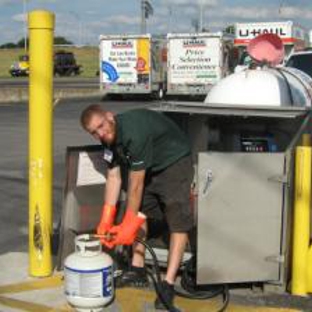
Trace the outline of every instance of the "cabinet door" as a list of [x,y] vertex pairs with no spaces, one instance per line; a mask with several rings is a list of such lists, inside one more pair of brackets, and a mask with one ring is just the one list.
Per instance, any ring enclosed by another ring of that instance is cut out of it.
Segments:
[[197,214],[198,222],[197,257],[197,284],[229,283],[267,281],[278,281],[280,277],[281,261],[281,249],[283,228],[284,200],[284,185],[281,181],[285,170],[285,156],[281,153],[229,153],[208,152],[199,154],[198,165],[198,210]]

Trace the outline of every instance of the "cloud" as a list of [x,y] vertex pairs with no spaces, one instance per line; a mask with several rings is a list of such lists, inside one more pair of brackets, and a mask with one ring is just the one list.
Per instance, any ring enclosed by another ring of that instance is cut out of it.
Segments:
[[306,6],[305,8],[288,6],[279,8],[278,6],[259,7],[251,6],[250,7],[246,6],[238,6],[240,7],[234,6],[236,7],[227,7],[222,10],[218,9],[213,9],[209,10],[210,14],[215,22],[221,19],[230,23],[234,21],[234,22],[253,21],[277,21],[282,19],[299,20],[307,20],[308,23],[312,18],[312,10],[309,10]]
[[[24,1],[28,3],[32,1],[30,0],[0,0],[0,6],[8,5],[12,6],[13,5],[17,5],[15,4],[22,6],[24,2]],[[55,3],[59,1],[60,0],[36,0],[37,3]]]
[[257,7],[251,6],[253,7],[247,7],[243,6],[245,7],[235,7],[229,8],[231,7],[223,8],[225,9],[219,11],[215,11],[215,17],[228,17],[238,19],[258,19],[267,18],[272,15],[272,8]]
[[27,18],[25,14],[17,14],[12,16],[12,20],[16,22],[25,22]]
[[312,12],[311,8],[309,9],[305,8],[301,8],[289,6],[284,6],[280,8],[280,15],[284,18],[290,18],[296,19],[300,18],[307,19],[307,20],[312,19]]
[[19,3],[20,4],[22,4],[21,0],[0,0],[0,6],[6,5],[9,4],[11,5]]
[[186,0],[170,0],[168,1],[163,1],[163,3],[167,3],[168,4],[180,6],[180,5],[187,6],[197,6],[200,4],[214,6],[218,4],[218,1],[216,0],[192,0],[194,1]]
[[133,25],[138,25],[140,22],[140,18],[136,16],[120,15],[113,15],[115,16],[111,16],[107,18],[106,17],[106,22],[112,24],[116,24]]

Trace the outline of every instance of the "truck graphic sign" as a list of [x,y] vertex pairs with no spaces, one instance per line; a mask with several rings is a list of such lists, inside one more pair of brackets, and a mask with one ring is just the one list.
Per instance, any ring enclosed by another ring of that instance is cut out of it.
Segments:
[[140,75],[145,74],[149,74],[149,40],[145,38],[135,38],[127,39],[119,38],[121,39],[109,40],[101,40],[101,51],[102,53],[101,58],[102,82],[105,83],[130,84],[137,84],[140,80]]
[[168,70],[168,81],[172,84],[208,84],[215,83],[220,77],[220,41],[216,38],[206,38],[190,39],[170,38],[169,44],[170,64]]

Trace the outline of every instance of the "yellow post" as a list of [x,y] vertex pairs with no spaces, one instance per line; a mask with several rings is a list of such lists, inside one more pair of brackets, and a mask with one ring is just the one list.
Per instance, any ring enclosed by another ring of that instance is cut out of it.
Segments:
[[308,250],[307,263],[307,292],[311,294],[312,292],[312,247],[310,246]]
[[29,84],[29,273],[31,276],[42,277],[51,275],[52,271],[51,238],[52,230],[52,140],[53,133],[52,131],[53,95],[53,48],[54,14],[46,11],[33,11],[28,14],[29,42],[30,69]]
[[292,266],[292,289],[291,287],[292,294],[304,296],[307,295],[308,289],[308,257],[310,234],[310,209],[311,187],[311,147],[305,147],[301,146],[296,148],[295,177],[295,196],[294,219],[293,263]]
[[[307,291],[308,293],[312,293],[312,246],[310,245],[308,250],[307,261]],[[302,145],[307,146],[311,146],[311,135],[309,134],[303,134],[302,139]],[[311,222],[310,224],[310,237],[311,235]],[[310,210],[311,212],[311,208],[310,206]]]
[[303,135],[302,133],[301,141],[302,141],[301,145],[304,146],[311,146],[311,135],[308,133],[304,133]]

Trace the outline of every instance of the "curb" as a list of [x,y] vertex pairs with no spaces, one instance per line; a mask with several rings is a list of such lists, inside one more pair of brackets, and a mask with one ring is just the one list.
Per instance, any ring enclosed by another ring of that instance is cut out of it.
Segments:
[[[75,98],[89,96],[104,96],[103,91],[99,90],[82,88],[80,89],[55,89],[54,91],[53,98],[56,99],[71,98]],[[3,103],[13,103],[25,101],[28,101],[29,97],[28,96],[28,88],[4,88],[1,90],[0,97],[0,104]]]

